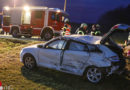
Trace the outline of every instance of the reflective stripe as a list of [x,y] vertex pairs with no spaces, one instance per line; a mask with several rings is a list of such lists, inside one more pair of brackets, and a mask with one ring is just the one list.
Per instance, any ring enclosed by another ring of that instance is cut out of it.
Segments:
[[84,32],[82,31],[78,31],[77,34],[82,35],[84,35]]
[[65,35],[70,35],[70,33],[71,32],[67,31],[66,30]]
[[9,26],[1,26],[4,27],[11,27]]
[[65,31],[64,30],[61,34],[63,37],[65,35]]
[[96,31],[95,34],[96,35],[102,33],[100,31]]

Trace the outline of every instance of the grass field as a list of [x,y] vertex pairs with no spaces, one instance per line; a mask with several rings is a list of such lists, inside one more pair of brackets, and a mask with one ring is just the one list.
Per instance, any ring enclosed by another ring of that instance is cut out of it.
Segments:
[[[37,70],[33,71],[27,70],[20,61],[19,54],[21,49],[24,47],[34,44],[39,43],[43,43],[39,41],[22,41],[10,39],[0,39],[0,81],[2,82],[2,86],[12,86],[10,87],[16,90],[130,90],[130,78],[129,78],[126,76],[119,76],[115,75],[107,78],[102,82],[98,84],[94,84],[90,83],[89,82],[82,79],[81,77],[64,73],[57,71],[44,68],[38,68]],[[130,64],[127,65],[130,71]]]

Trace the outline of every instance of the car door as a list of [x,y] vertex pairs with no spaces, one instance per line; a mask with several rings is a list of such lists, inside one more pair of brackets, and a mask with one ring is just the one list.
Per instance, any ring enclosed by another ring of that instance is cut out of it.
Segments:
[[42,66],[50,68],[59,69],[59,66],[61,58],[63,52],[64,46],[66,42],[65,40],[56,40],[49,43],[50,44],[45,45],[45,47],[39,50],[39,62],[40,66]]
[[87,52],[87,48],[85,44],[82,44],[77,42],[71,41],[69,45],[67,50],[65,50],[63,58],[63,60],[61,68],[62,70],[72,73],[79,74],[83,68],[84,68],[88,58],[89,58],[89,52]]

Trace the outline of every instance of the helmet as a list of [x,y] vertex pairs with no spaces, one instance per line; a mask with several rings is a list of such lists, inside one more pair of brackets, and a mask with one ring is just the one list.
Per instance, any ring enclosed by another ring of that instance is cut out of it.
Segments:
[[98,24],[96,24],[96,28],[100,28],[100,25]]
[[83,27],[87,27],[88,25],[86,23],[82,23],[80,27],[83,28]]
[[69,23],[69,19],[67,17],[64,21],[64,23]]

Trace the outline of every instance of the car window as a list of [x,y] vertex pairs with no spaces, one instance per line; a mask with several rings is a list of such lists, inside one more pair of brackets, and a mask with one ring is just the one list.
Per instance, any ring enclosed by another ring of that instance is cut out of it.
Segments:
[[64,40],[57,40],[55,41],[54,41],[46,46],[46,48],[51,49],[64,49],[66,44],[66,41]]
[[75,42],[71,42],[69,48],[69,50],[78,51],[84,51],[85,47],[85,46],[86,45]]
[[96,51],[97,50],[97,46],[95,45],[87,45],[87,46],[90,52],[91,51]]

